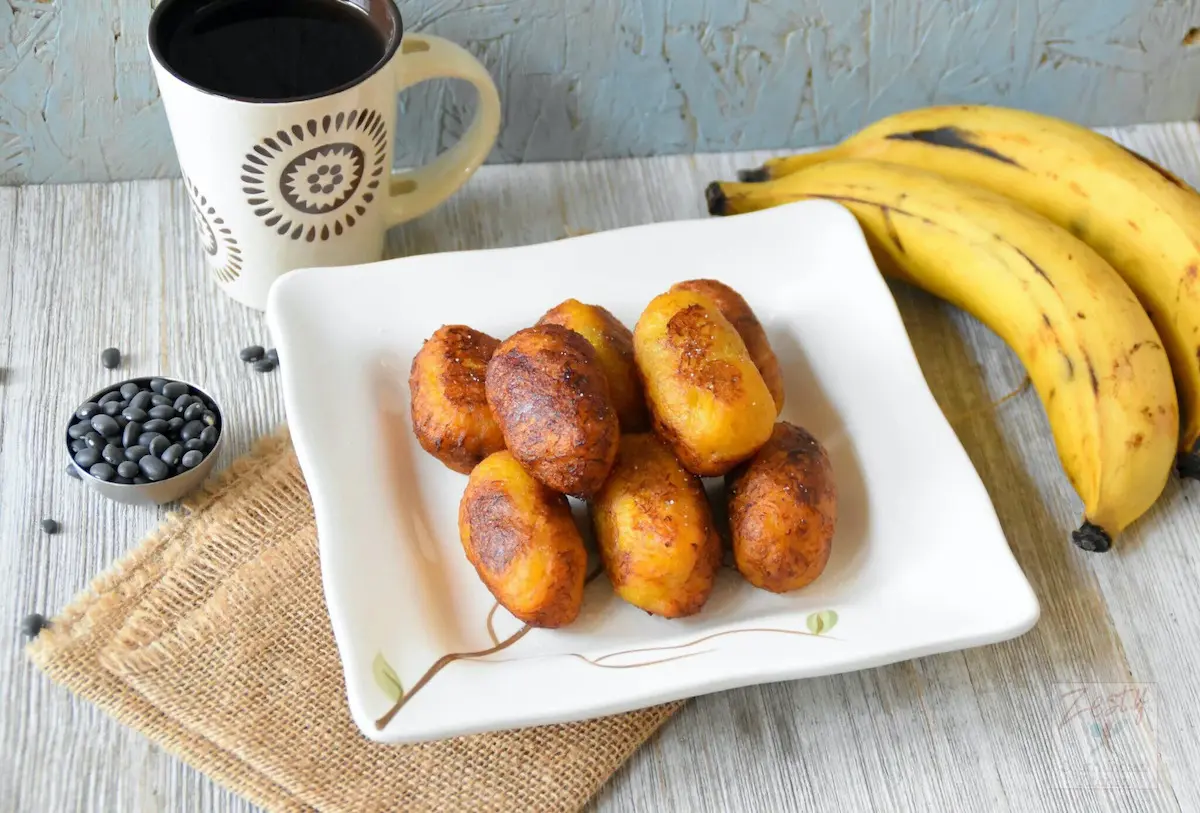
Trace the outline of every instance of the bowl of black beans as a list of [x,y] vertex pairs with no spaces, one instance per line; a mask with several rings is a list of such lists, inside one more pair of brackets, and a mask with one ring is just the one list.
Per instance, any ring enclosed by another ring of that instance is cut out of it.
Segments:
[[132,378],[99,391],[78,406],[67,425],[65,435],[71,470],[102,495],[126,504],[155,505],[176,501],[200,485],[212,468],[223,439],[222,413],[213,399],[196,386],[186,382],[158,377]]

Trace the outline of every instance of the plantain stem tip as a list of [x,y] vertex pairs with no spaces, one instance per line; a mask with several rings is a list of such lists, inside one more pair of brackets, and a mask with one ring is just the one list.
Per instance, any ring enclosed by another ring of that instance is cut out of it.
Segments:
[[1075,545],[1085,551],[1101,553],[1109,551],[1112,545],[1111,537],[1104,529],[1090,522],[1085,520],[1079,529],[1072,533],[1072,540]]
[[722,216],[726,214],[727,197],[721,188],[720,182],[711,182],[705,190],[705,196],[709,213],[711,215],[718,216]]

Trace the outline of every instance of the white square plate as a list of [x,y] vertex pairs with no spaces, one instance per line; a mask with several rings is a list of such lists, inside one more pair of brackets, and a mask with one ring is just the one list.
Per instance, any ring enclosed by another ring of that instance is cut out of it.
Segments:
[[[892,298],[850,213],[833,203],[802,202],[755,214],[636,227],[528,247],[419,256],[356,267],[299,270],[279,279],[270,293],[268,320],[280,353],[287,418],[315,508],[324,587],[354,720],[367,737],[384,742],[412,742],[498,729],[579,720],[745,685],[838,673],[1015,637],[1031,628],[1040,614],[1036,598],[1010,552],[985,489],[926,386]],[[811,586],[786,596],[755,590],[727,567],[702,613],[682,621],[652,617],[617,599],[603,576],[588,586],[580,619],[563,630],[533,630],[505,651],[480,659],[454,661],[429,680],[381,731],[374,724],[393,705],[398,685],[411,688],[442,655],[483,650],[521,626],[495,603],[460,550],[456,511],[466,480],[422,451],[410,429],[407,378],[409,364],[423,341],[443,324],[464,323],[501,338],[536,321],[545,310],[570,297],[605,306],[631,328],[650,299],[680,279],[718,278],[741,292],[762,320],[785,372],[787,406],[782,417],[810,429],[829,450],[839,491],[839,522],[827,571]]]

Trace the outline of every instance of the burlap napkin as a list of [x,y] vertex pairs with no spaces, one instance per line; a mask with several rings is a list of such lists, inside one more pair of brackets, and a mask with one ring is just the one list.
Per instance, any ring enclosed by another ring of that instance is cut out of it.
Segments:
[[372,744],[353,725],[344,695],[344,685],[321,587],[312,505],[286,432],[261,442],[113,568],[100,576],[28,648],[33,661],[51,678],[231,789],[268,809],[284,811],[557,811],[579,809],[614,771],[680,704],[674,704],[589,722],[475,736],[413,746]]

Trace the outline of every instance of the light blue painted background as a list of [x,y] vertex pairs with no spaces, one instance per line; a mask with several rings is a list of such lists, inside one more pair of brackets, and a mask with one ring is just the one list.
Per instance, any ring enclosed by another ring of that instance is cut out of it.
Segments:
[[[928,103],[966,100],[1022,106],[1094,125],[1193,118],[1200,107],[1200,2],[1183,0],[409,0],[401,4],[408,29],[436,33],[463,43],[490,66],[505,105],[505,124],[492,162],[517,162],[811,145],[834,141],[883,114]],[[0,183],[126,179],[175,175],[177,168],[144,48],[144,28],[154,2],[145,0],[0,0]],[[400,115],[398,164],[415,164],[457,137],[472,107],[470,90],[438,82],[406,94]]]

